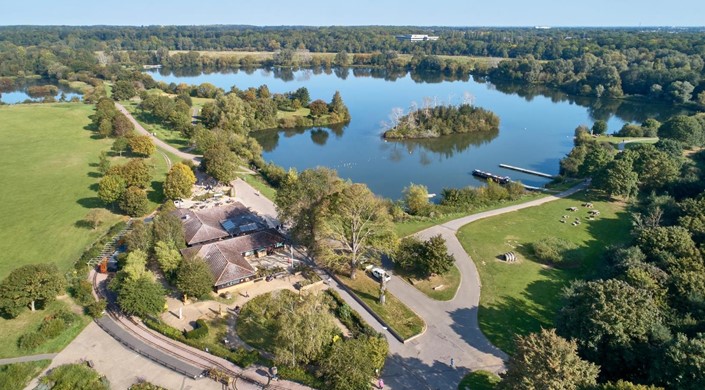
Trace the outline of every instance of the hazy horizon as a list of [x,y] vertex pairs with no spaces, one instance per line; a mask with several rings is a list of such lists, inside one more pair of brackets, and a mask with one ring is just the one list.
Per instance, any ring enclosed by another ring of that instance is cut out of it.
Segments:
[[4,5],[0,20],[1,26],[156,26],[241,25],[262,27],[291,26],[321,27],[330,26],[394,26],[433,27],[532,27],[536,26],[613,28],[628,27],[704,27],[705,2],[693,0],[674,0],[667,4],[654,0],[597,0],[577,3],[550,0],[487,2],[452,0],[442,3],[414,0],[393,0],[387,1],[359,0],[354,4],[323,1],[302,1],[295,3],[283,0],[269,0],[266,5],[239,1],[223,3],[213,0],[203,0],[196,4],[185,0],[173,0],[168,5],[134,0],[125,0],[119,4],[80,0],[57,2],[45,0],[29,0],[22,2],[11,2]]

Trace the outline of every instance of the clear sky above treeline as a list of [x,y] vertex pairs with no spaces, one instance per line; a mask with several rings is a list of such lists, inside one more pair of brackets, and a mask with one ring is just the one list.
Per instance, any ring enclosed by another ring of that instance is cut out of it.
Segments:
[[26,0],[22,1],[3,1],[0,12],[0,25],[177,25],[242,24],[263,26],[286,25],[328,26],[333,25],[404,25],[427,26],[705,26],[705,0],[594,0],[588,1],[558,0],[461,0],[432,1],[408,0],[358,0],[346,1],[324,0],[248,0],[187,0],[124,0],[120,1],[78,0]]

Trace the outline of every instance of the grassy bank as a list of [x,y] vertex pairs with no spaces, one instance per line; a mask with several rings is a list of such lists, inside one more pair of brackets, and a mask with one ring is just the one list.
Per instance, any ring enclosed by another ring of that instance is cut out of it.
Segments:
[[341,281],[348,287],[374,311],[378,315],[403,338],[407,339],[421,333],[423,331],[425,324],[423,320],[397,298],[389,292],[386,293],[386,304],[382,306],[379,302],[379,283],[360,271],[354,280],[342,275],[338,275]]
[[426,279],[415,279],[411,276],[395,270],[395,273],[407,281],[420,291],[427,295],[429,298],[441,301],[447,301],[453,299],[460,285],[461,279],[460,271],[456,266],[452,266],[450,270],[445,274],[432,276]]
[[102,206],[95,191],[99,178],[96,167],[101,150],[109,150],[113,140],[93,139],[93,131],[87,130],[93,110],[93,106],[77,103],[0,106],[0,175],[6,185],[0,186],[0,214],[3,222],[0,227],[0,279],[4,278],[13,268],[29,263],[52,262],[57,264],[61,270],[67,271],[85,248],[120,218],[113,214],[98,230],[93,230],[80,223],[91,208]]
[[537,192],[529,192],[519,199],[492,205],[470,208],[461,212],[454,212],[440,215],[436,217],[413,217],[406,221],[395,223],[395,229],[399,237],[404,237],[418,232],[433,226],[463,217],[468,215],[509,206],[526,202],[531,200],[540,198],[547,195]]
[[[581,192],[569,198],[559,200],[542,205],[478,221],[465,226],[458,232],[458,238],[477,266],[482,284],[480,307],[478,314],[481,329],[491,342],[510,354],[514,347],[513,340],[515,335],[538,331],[542,327],[550,327],[561,304],[560,296],[562,288],[572,280],[592,276],[599,272],[603,262],[601,255],[605,247],[629,240],[630,220],[622,204],[607,202]],[[570,256],[580,261],[571,269],[559,269],[536,262],[529,245],[550,236],[557,237],[576,245]],[[594,221],[586,220],[588,208],[580,206],[588,200],[602,214]],[[511,264],[498,260],[497,255],[512,250],[518,255],[518,262]],[[582,224],[575,226],[571,224],[575,217],[581,218]],[[568,223],[560,223],[562,215],[569,215]],[[578,211],[572,212],[565,209],[578,206]]]

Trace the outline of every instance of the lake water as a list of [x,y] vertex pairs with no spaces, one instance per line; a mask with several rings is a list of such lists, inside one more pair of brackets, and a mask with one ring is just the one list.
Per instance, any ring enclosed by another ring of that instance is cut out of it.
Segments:
[[[365,183],[377,194],[396,199],[400,197],[402,189],[411,183],[427,185],[430,193],[439,193],[445,187],[479,186],[483,183],[470,176],[473,168],[509,176],[526,184],[538,186],[545,184],[547,179],[499,168],[497,164],[504,163],[552,174],[558,173],[560,159],[571,150],[574,130],[580,124],[591,126],[595,119],[607,119],[610,133],[619,130],[625,122],[640,122],[649,117],[663,119],[674,113],[672,108],[663,105],[615,100],[600,100],[572,97],[553,91],[494,84],[472,80],[445,80],[441,77],[426,77],[408,74],[390,74],[362,69],[325,71],[260,70],[188,75],[171,73],[167,70],[149,73],[158,81],[194,84],[209,82],[228,91],[233,85],[240,89],[266,84],[272,93],[283,93],[305,86],[314,100],[319,98],[329,101],[336,90],[340,91],[353,119],[346,126],[331,129],[321,128],[280,131],[271,130],[254,133],[264,148],[264,158],[286,168],[294,167],[299,170],[319,166],[335,168],[341,177]],[[472,96],[473,104],[494,111],[501,119],[500,130],[496,136],[454,135],[430,140],[408,141],[385,141],[380,137],[394,107],[407,109],[413,101],[421,105],[426,97],[441,103],[460,104],[465,96]]]

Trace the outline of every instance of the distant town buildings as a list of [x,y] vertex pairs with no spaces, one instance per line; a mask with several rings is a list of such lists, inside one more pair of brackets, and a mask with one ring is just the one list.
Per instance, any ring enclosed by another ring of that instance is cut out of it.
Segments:
[[398,35],[397,34],[396,39],[400,41],[412,42],[425,41],[435,41],[439,39],[439,37],[437,36],[431,36],[424,34],[405,34],[403,35]]

